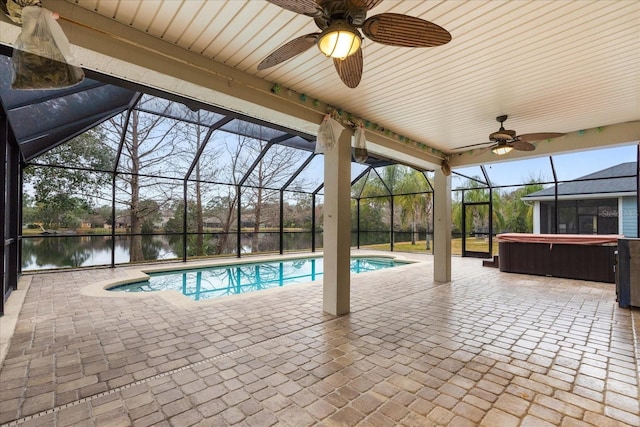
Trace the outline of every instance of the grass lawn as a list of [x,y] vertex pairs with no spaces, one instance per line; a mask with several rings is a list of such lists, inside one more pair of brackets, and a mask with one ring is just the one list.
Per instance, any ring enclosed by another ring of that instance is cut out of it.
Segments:
[[[411,242],[394,242],[394,251],[405,252],[432,253],[433,247],[433,243],[431,241],[430,250],[426,251],[426,241],[422,240],[423,241],[416,241],[416,245],[412,245]],[[467,238],[466,245],[466,249],[469,251],[476,251],[480,252],[487,251],[489,245],[483,240],[472,238]],[[456,238],[451,241],[453,255],[462,255],[462,238]],[[373,245],[361,246],[362,249],[385,250],[390,250],[390,244],[379,244],[377,245]],[[498,242],[494,237],[493,246],[493,254],[498,255]]]

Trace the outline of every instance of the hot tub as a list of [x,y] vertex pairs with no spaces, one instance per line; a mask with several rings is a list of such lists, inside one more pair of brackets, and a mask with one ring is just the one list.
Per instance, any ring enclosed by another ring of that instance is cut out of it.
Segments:
[[499,271],[576,279],[610,283],[615,283],[615,254],[618,239],[624,237],[619,235],[592,235],[507,233],[497,235],[499,246]]

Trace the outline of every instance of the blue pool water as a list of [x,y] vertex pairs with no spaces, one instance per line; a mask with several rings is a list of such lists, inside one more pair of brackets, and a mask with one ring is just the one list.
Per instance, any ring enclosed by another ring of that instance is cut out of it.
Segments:
[[[109,291],[138,292],[147,292],[165,290],[175,290],[197,301],[207,299],[262,290],[271,288],[317,280],[323,273],[323,258],[303,258],[256,264],[244,264],[210,267],[199,269],[150,273],[148,281],[134,283],[110,288]],[[362,258],[351,258],[350,269],[352,273],[360,273],[378,270],[406,264],[392,259],[380,257],[372,257]]]

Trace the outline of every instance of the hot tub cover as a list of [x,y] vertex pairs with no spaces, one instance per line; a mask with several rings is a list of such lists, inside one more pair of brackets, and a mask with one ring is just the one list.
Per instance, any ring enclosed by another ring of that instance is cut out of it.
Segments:
[[498,242],[542,243],[557,244],[601,245],[602,244],[617,243],[618,239],[625,237],[622,235],[590,235],[568,234],[541,234],[519,233],[505,233],[496,235]]

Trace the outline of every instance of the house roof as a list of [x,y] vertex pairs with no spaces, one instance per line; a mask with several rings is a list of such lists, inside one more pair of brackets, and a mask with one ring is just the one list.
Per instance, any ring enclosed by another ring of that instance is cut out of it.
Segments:
[[[558,184],[558,194],[563,196],[574,195],[611,194],[630,193],[635,194],[637,186],[636,176],[637,172],[637,162],[627,162],[610,167],[578,178],[574,181],[562,183]],[[543,190],[529,194],[522,199],[530,200],[539,200],[554,197],[555,193],[554,187],[552,186]]]

